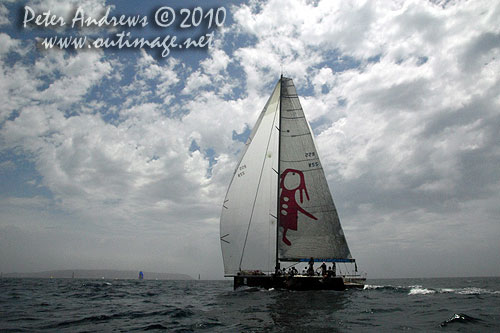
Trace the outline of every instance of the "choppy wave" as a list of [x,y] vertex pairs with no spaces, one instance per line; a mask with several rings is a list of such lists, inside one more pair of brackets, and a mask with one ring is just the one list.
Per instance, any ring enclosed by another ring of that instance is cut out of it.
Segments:
[[473,295],[492,294],[496,294],[500,295],[500,291],[493,290],[482,288],[474,287],[452,288],[434,288],[424,287],[421,285],[403,286],[381,285],[372,285],[368,284],[364,286],[364,290],[369,290],[384,291],[406,293],[409,295],[423,295],[438,294],[449,293],[463,295]]
[[416,286],[411,286],[411,288],[408,294],[409,295],[422,295],[433,294],[437,292],[436,290],[432,289],[425,288],[419,285],[414,285]]
[[[407,279],[373,280],[362,290],[350,290],[342,292],[313,291],[309,292],[273,290],[258,288],[244,288],[234,291],[232,281],[144,281],[138,285],[135,281],[12,279],[0,279],[0,331],[74,332],[79,331],[175,331],[180,332],[215,331],[228,332],[255,331],[298,332],[319,331],[398,331],[403,330],[424,331],[434,331],[448,325],[447,329],[465,329],[469,331],[498,331],[500,320],[498,309],[500,278]],[[411,313],[411,320],[405,315]]]
[[446,320],[441,323],[440,326],[443,327],[447,326],[451,324],[462,323],[474,323],[479,322],[482,320],[467,315],[462,313],[457,313],[459,314],[454,314],[453,316]]
[[370,285],[368,284],[364,286],[364,290],[371,290],[384,291],[401,292],[405,292],[409,289],[406,287],[402,286],[382,285]]
[[497,291],[486,289],[474,287],[469,287],[465,288],[458,289],[455,291],[459,294],[470,295],[491,294],[500,294],[500,291]]

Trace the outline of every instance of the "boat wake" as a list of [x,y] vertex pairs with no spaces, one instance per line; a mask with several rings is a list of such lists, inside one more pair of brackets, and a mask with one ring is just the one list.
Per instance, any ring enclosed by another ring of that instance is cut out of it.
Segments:
[[372,285],[366,284],[363,289],[366,290],[370,290],[389,291],[400,291],[407,288],[400,286],[396,286],[386,285],[388,286],[382,285]]

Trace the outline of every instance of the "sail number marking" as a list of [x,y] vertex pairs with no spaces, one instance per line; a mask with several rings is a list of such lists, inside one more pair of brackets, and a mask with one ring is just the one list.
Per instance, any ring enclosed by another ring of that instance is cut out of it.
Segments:
[[239,167],[238,170],[237,176],[240,177],[241,177],[245,175],[245,171],[243,171],[247,168],[246,165],[243,165]]
[[[316,168],[320,166],[319,160],[314,162],[309,162],[308,164],[309,168]],[[305,152],[305,158],[317,158],[316,153],[314,152]]]

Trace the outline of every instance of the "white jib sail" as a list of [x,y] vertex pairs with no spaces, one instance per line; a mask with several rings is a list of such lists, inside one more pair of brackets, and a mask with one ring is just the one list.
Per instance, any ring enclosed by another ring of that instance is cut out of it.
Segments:
[[280,83],[279,81],[254,127],[234,173],[223,204],[220,225],[220,233],[225,275],[234,276],[240,271],[257,270],[268,272],[273,271],[275,266],[276,238],[277,170],[278,130],[280,94]]
[[280,225],[278,237],[279,259],[305,259],[311,257],[329,259],[350,259],[351,256],[325,176],[308,122],[305,117],[296,92],[292,79],[282,78],[281,103],[280,171],[279,194],[279,211]]

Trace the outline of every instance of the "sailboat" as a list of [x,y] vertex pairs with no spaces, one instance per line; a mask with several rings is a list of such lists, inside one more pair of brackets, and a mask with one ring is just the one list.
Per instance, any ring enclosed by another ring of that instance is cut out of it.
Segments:
[[[257,121],[244,147],[224,199],[220,221],[220,235],[225,277],[234,277],[234,289],[241,286],[303,290],[343,290],[350,287],[364,287],[365,278],[357,274],[336,274],[334,265],[339,263],[354,264],[357,273],[357,267],[348,247],[318,154],[310,126],[305,117],[292,79],[281,75]],[[313,264],[323,262],[321,274],[317,274]],[[307,266],[302,270],[304,262]]]

